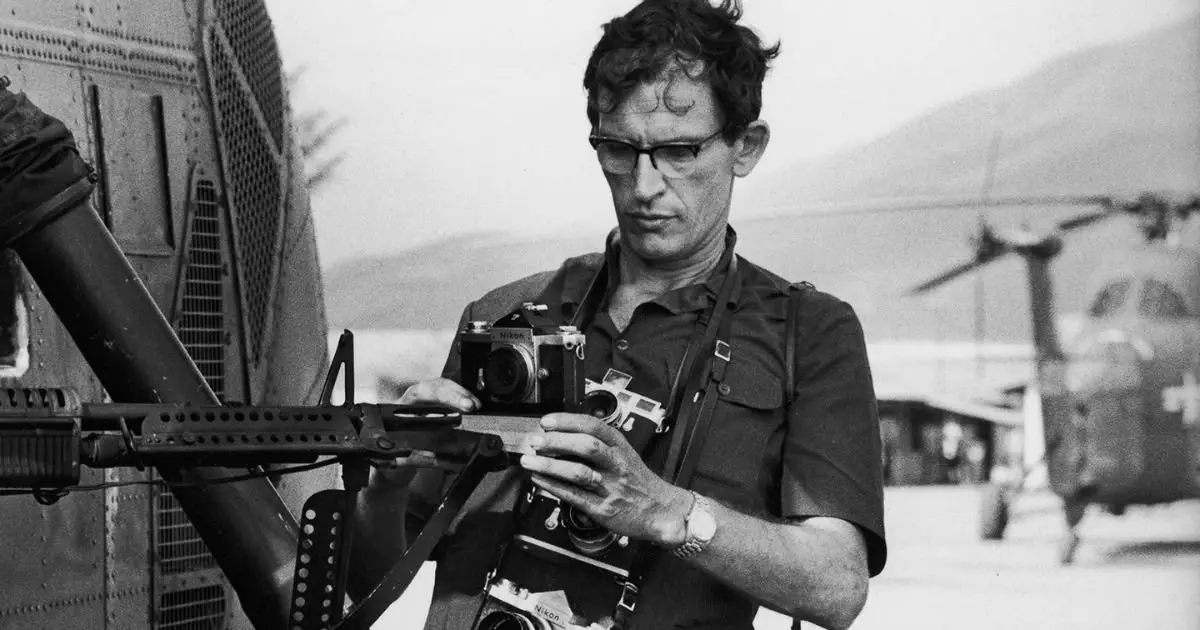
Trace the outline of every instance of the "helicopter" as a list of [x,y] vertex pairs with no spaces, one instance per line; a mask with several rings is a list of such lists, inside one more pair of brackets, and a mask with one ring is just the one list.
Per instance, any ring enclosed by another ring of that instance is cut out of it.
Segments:
[[[1025,425],[1027,450],[1040,451],[1051,490],[1062,499],[1066,528],[1059,549],[1059,562],[1072,564],[1080,541],[1078,527],[1089,505],[1098,505],[1118,516],[1130,505],[1152,505],[1200,497],[1200,386],[1200,247],[1185,238],[1188,220],[1200,211],[1200,196],[1186,193],[1144,193],[1129,199],[1109,196],[993,199],[983,202],[962,200],[915,204],[924,207],[974,205],[1044,205],[1048,203],[1090,206],[1095,209],[1059,222],[1051,231],[997,230],[981,221],[972,257],[909,289],[910,296],[924,294],[1012,254],[1027,262],[1035,370],[1033,381],[1025,393],[1033,413]],[[1050,263],[1063,250],[1065,234],[1120,215],[1134,216],[1145,242],[1132,250],[1112,252],[1090,280],[1091,300],[1081,327],[1067,344],[1062,341],[1056,327]],[[1009,520],[1011,505],[1036,467],[1031,465],[1009,482],[986,485],[981,496],[980,537],[993,540],[1002,538]],[[1043,444],[1030,445],[1031,438]]]
[[[66,125],[82,158],[94,168],[90,205],[133,272],[97,289],[116,296],[123,283],[141,283],[168,324],[185,358],[168,365],[148,353],[145,369],[165,381],[139,395],[84,358],[87,351],[49,299],[56,290],[81,299],[89,287],[65,289],[65,264],[103,274],[86,251],[60,250],[69,260],[50,263],[36,279],[32,257],[0,252],[0,412],[52,412],[85,403],[151,397],[179,402],[310,405],[318,399],[328,362],[327,329],[314,230],[301,152],[288,102],[288,86],[270,18],[263,0],[129,0],[119,3],[8,0],[0,17],[0,70],[8,87]],[[95,489],[57,497],[0,496],[0,528],[10,549],[0,583],[0,628],[198,628],[273,627],[280,603],[237,593],[270,593],[261,571],[232,571],[249,556],[285,558],[295,551],[296,512],[310,489],[335,485],[329,470],[202,489],[168,489],[159,481],[171,471],[146,467],[85,470],[83,482]],[[97,293],[97,317],[123,312],[129,305]],[[134,345],[152,334],[137,328],[155,313],[118,332]],[[174,384],[166,383],[168,373],[183,375]],[[245,531],[260,537],[235,541]]]

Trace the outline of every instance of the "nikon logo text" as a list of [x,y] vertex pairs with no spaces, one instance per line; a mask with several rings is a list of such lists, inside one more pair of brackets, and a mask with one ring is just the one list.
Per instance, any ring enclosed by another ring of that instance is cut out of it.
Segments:
[[525,342],[529,340],[530,336],[529,331],[497,329],[492,328],[492,336],[494,341],[498,340],[508,342]]
[[563,625],[564,622],[561,614],[557,611],[541,604],[535,604],[535,611],[541,616],[548,619],[556,624]]

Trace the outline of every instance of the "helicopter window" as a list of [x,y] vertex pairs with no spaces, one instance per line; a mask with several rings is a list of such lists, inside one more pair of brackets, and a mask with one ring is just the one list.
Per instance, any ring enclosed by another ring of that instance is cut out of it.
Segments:
[[27,315],[21,290],[20,268],[12,252],[0,252],[0,377],[21,377],[29,365]]
[[1131,284],[1130,279],[1123,279],[1108,284],[1098,292],[1089,309],[1089,314],[1094,317],[1104,317],[1112,315],[1119,311],[1126,301]]
[[1181,295],[1165,282],[1155,279],[1149,279],[1142,287],[1139,300],[1139,314],[1150,317],[1185,317],[1189,315],[1187,306]]

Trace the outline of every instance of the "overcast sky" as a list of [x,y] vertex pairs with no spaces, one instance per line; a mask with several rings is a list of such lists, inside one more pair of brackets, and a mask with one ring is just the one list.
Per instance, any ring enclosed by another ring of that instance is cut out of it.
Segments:
[[[467,231],[502,229],[513,233],[603,229],[613,223],[607,189],[586,140],[582,72],[602,22],[634,5],[630,0],[468,0],[443,2],[406,0],[267,0],[287,69],[305,68],[292,100],[299,110],[324,109],[348,122],[332,144],[348,156],[331,183],[312,200],[323,264],[395,250]],[[745,0],[745,21],[769,41],[781,40],[783,51],[765,85],[763,118],[771,124],[773,140],[759,169],[771,170],[868,141],[935,106],[978,90],[1005,85],[1065,52],[1129,37],[1197,13],[1199,0],[852,0],[845,1]]]

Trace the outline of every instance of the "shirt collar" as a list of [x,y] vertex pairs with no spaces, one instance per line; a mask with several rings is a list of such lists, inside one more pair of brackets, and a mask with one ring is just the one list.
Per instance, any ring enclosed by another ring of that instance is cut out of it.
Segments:
[[[714,273],[704,283],[691,285],[666,293],[653,301],[676,314],[684,312],[706,309],[716,299],[722,283],[734,258],[737,234],[733,227],[726,225],[725,249]],[[562,292],[562,303],[576,305],[582,301],[595,273],[600,270],[594,267],[589,269],[581,268],[565,277]],[[614,228],[606,237],[604,258],[609,295],[619,281],[619,269],[620,241],[618,229]],[[734,270],[733,286],[730,296],[730,307],[736,310],[741,301],[743,278],[739,265]]]

